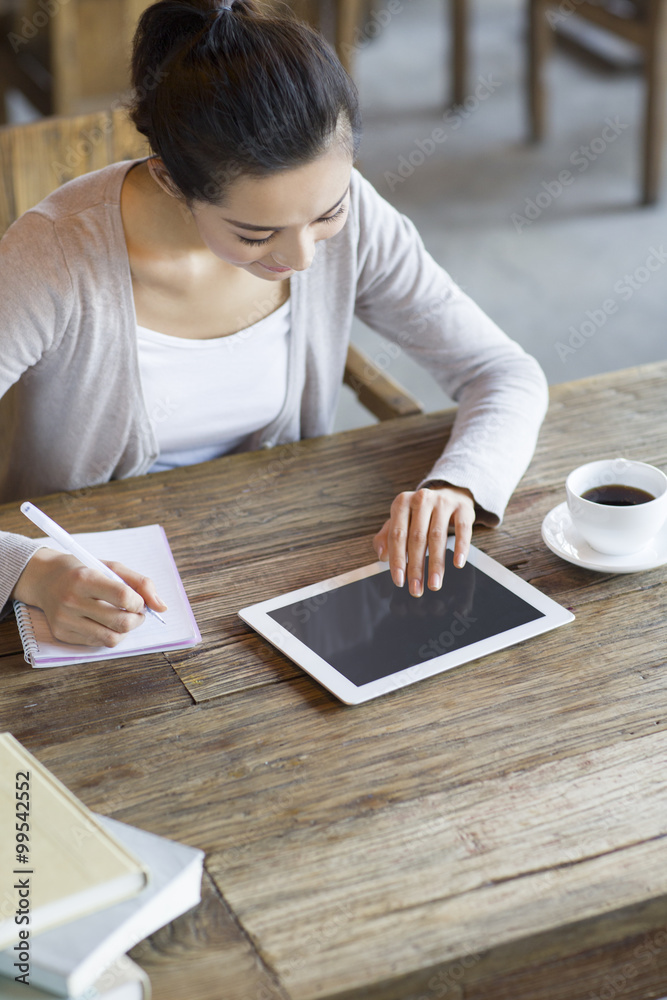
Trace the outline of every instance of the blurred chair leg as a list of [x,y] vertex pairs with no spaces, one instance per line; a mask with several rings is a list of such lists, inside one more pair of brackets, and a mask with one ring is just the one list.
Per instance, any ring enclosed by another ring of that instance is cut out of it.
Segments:
[[348,73],[352,74],[354,67],[355,34],[359,26],[364,5],[363,0],[336,0],[335,47],[340,60]]
[[450,50],[452,99],[454,105],[461,105],[465,101],[468,72],[468,23],[467,0],[450,0],[451,30],[451,46]]
[[531,141],[538,142],[544,138],[546,130],[546,99],[544,81],[544,68],[550,47],[551,39],[551,29],[546,19],[547,5],[543,0],[528,0],[528,91],[529,137]]
[[653,204],[658,200],[662,177],[662,168],[665,137],[665,116],[667,109],[665,96],[667,91],[667,4],[662,0],[653,0],[649,21],[649,41],[646,51],[646,102],[644,128],[643,173],[642,195],[644,205]]

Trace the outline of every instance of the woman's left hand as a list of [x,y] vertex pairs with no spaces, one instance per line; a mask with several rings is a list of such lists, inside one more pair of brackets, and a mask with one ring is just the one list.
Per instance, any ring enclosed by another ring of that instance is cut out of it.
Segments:
[[440,589],[444,575],[446,546],[449,526],[453,523],[455,534],[454,565],[461,569],[465,564],[469,549],[475,515],[473,496],[468,489],[451,486],[443,486],[403,492],[392,502],[390,518],[374,538],[373,544],[380,560],[389,560],[392,581],[401,588],[407,576],[410,594],[417,597],[422,595],[424,587],[424,566],[426,550],[429,549],[429,566],[428,587],[432,590]]

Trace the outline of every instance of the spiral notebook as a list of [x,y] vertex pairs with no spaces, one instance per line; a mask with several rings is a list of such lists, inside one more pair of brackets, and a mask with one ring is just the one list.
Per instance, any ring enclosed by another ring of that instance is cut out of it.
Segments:
[[[54,667],[184,648],[196,645],[202,639],[187,597],[164,530],[159,524],[140,527],[74,535],[78,542],[99,559],[118,561],[152,579],[158,595],[167,605],[167,611],[162,613],[166,625],[148,615],[140,626],[128,634],[113,648],[70,645],[55,639],[41,610],[18,601],[14,601],[14,609],[27,663],[34,667]],[[47,539],[48,548],[61,549],[55,541]]]

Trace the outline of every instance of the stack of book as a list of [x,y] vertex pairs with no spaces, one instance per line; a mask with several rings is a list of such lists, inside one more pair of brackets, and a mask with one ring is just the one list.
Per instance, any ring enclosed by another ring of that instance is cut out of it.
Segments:
[[124,954],[146,937],[200,902],[204,852],[91,812],[10,734],[0,734],[0,1000],[54,1000],[55,996],[79,1000],[150,1000],[149,977]]

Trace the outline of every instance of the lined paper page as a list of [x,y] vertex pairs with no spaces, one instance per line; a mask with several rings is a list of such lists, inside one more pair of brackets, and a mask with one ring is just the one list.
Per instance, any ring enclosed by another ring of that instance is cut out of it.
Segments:
[[[161,613],[166,625],[147,615],[143,623],[125,636],[115,648],[68,645],[55,639],[41,610],[15,602],[15,608],[26,650],[26,657],[33,666],[44,667],[134,655],[139,653],[188,647],[200,641],[201,637],[187,598],[164,531],[160,525],[147,525],[142,527],[101,532],[76,534],[72,536],[91,553],[101,560],[115,560],[153,580],[158,595],[167,605],[167,611]],[[24,632],[34,634],[34,647],[30,657]],[[48,538],[48,547],[64,551],[56,542]]]

